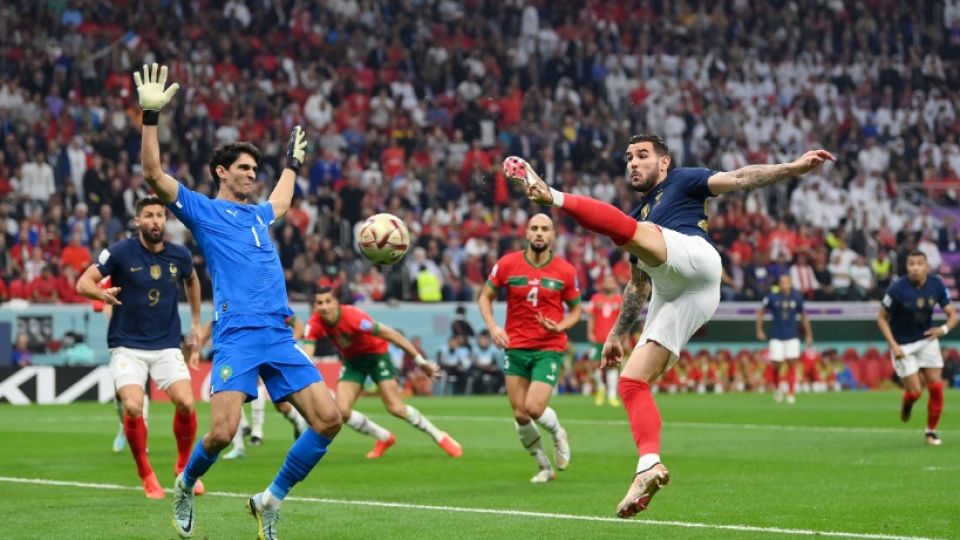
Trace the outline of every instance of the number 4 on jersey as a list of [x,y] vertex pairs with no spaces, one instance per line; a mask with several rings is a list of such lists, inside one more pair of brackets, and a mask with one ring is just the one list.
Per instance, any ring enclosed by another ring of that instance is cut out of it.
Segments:
[[529,291],[525,299],[533,305],[531,306],[538,307],[538,287],[534,285]]

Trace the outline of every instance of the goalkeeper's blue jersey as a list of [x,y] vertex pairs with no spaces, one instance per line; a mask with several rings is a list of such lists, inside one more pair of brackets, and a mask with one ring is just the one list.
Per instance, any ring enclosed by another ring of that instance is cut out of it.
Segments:
[[271,240],[269,229],[274,220],[273,210],[270,202],[254,205],[207,198],[180,185],[176,200],[167,206],[189,228],[203,252],[212,281],[214,292],[214,317],[218,328],[276,326],[277,316],[281,326],[284,319],[292,314],[288,304],[284,274],[278,254]]

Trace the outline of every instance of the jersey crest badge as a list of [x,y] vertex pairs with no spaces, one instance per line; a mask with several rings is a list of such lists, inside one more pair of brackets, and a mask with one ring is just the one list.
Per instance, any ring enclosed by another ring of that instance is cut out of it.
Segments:
[[150,268],[150,276],[155,280],[159,280],[162,274],[162,270],[160,265],[152,265]]
[[169,262],[169,273],[171,274],[171,278],[175,278],[178,270],[175,264],[171,262],[170,264]]
[[923,308],[925,304],[925,299],[922,297],[918,297],[916,303],[918,308]]

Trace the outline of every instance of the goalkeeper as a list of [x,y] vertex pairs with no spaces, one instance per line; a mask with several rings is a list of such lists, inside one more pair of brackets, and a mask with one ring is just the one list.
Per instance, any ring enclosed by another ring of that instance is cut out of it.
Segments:
[[280,505],[294,484],[303,480],[321,459],[342,425],[341,417],[317,369],[299,348],[285,319],[292,314],[288,304],[283,270],[268,228],[290,208],[294,182],[305,155],[306,138],[299,125],[292,130],[287,148],[286,166],[267,202],[253,205],[251,199],[256,187],[260,151],[248,142],[234,142],[215,149],[209,166],[212,177],[220,183],[216,199],[211,200],[188,189],[162,170],[157,132],[159,113],[179,89],[178,83],[164,89],[168,69],[155,64],[134,75],[143,115],[142,162],[144,178],[170,210],[191,230],[207,261],[214,289],[214,362],[211,373],[211,429],[195,447],[174,488],[174,526],[180,537],[190,538],[194,530],[194,488],[198,479],[213,465],[222,449],[229,445],[238,427],[242,404],[256,397],[259,376],[275,402],[290,401],[311,426],[295,441],[273,483],[247,501],[247,510],[256,518],[260,539],[276,539]]

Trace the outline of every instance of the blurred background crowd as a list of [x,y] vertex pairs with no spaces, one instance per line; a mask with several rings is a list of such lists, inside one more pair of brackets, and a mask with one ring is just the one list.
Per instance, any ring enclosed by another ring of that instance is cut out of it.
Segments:
[[[810,300],[876,299],[905,265],[905,251],[921,248],[957,296],[960,136],[960,1],[790,0],[709,2],[689,0],[507,0],[153,1],[51,0],[3,3],[0,10],[0,301],[80,302],[71,285],[101,249],[132,231],[133,204],[147,192],[139,171],[139,115],[131,73],[143,63],[163,62],[182,88],[159,124],[166,171],[191,188],[212,195],[217,190],[206,167],[213,146],[237,140],[250,140],[263,150],[261,199],[267,196],[278,174],[286,135],[296,123],[306,126],[312,145],[289,216],[274,231],[292,300],[305,300],[317,284],[334,286],[344,302],[472,300],[498,256],[520,247],[524,222],[534,211],[499,172],[503,156],[525,155],[551,184],[631,209],[637,197],[624,186],[622,152],[630,134],[649,130],[666,138],[676,165],[732,170],[748,164],[790,161],[814,146],[830,149],[840,159],[814,176],[766,190],[712,200],[709,232],[724,257],[724,300],[759,300],[784,272]],[[584,232],[558,214],[557,251],[578,267],[585,298],[608,273],[626,281],[630,264],[609,242]],[[406,220],[416,246],[403,262],[382,272],[357,256],[352,240],[358,221],[383,210]],[[212,296],[202,256],[183,225],[170,216],[166,233],[193,249],[207,300]]]

